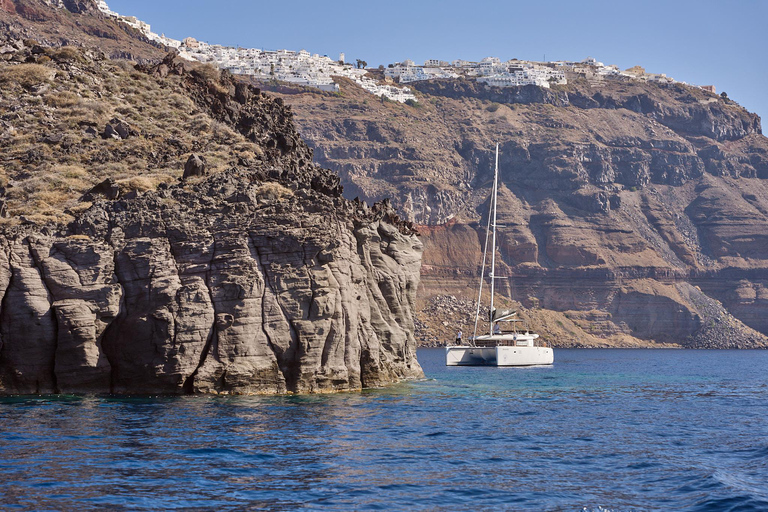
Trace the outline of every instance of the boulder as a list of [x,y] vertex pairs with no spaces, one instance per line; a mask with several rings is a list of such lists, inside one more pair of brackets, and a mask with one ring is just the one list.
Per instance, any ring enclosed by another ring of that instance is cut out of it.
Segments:
[[184,167],[183,179],[195,176],[202,176],[205,174],[206,166],[205,158],[194,154],[189,156],[189,157]]
[[102,196],[107,199],[112,200],[117,199],[120,194],[120,188],[113,178],[107,178],[102,182],[95,186],[84,195],[81,199],[81,201],[93,201],[98,196]]
[[118,118],[114,118],[106,124],[102,137],[105,139],[111,138],[116,139],[125,139],[132,135],[136,135],[136,133],[127,122]]

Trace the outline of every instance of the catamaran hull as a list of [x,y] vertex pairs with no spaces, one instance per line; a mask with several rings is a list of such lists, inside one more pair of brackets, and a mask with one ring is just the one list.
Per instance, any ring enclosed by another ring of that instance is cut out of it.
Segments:
[[554,357],[552,348],[548,347],[507,346],[485,347],[453,346],[446,348],[446,366],[522,366],[549,365],[553,364]]

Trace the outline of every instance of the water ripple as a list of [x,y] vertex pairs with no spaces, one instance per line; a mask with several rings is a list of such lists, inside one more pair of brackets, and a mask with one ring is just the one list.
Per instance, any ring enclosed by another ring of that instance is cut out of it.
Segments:
[[554,367],[522,369],[445,368],[441,350],[420,350],[419,357],[429,378],[380,390],[325,396],[253,397],[13,397],[0,399],[0,502],[2,510],[155,510],[159,509],[240,510],[505,510],[625,511],[652,510],[768,510],[768,419],[766,398],[768,352],[729,351],[559,350]]

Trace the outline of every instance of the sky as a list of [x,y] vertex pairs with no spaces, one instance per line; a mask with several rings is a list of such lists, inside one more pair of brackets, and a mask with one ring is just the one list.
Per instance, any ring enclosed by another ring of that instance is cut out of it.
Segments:
[[534,60],[582,60],[589,55],[606,64],[616,64],[623,70],[639,64],[651,73],[660,73],[691,84],[712,85],[752,112],[768,120],[768,0],[740,0],[724,1],[702,0],[558,0],[536,1],[448,0],[388,0],[376,3],[363,0],[289,1],[217,0],[106,0],[112,10],[124,15],[132,15],[152,25],[152,30],[178,40],[190,36],[209,43],[253,48],[301,50],[337,58],[342,51],[349,63],[361,58],[374,67],[408,59],[421,63],[428,58],[478,60],[488,56]]

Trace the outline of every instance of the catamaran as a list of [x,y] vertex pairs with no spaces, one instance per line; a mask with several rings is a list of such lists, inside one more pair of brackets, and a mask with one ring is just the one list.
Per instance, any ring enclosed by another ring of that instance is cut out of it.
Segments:
[[[554,360],[553,349],[539,339],[539,335],[531,332],[518,330],[517,326],[522,320],[517,317],[517,312],[509,310],[497,310],[494,306],[495,280],[497,209],[499,148],[497,143],[496,150],[495,169],[483,258],[473,336],[469,338],[468,343],[446,347],[446,366],[527,366],[552,364]],[[488,334],[478,334],[483,287],[489,243],[489,234],[491,238],[490,289],[490,304],[488,318]]]

